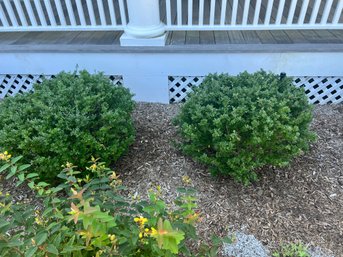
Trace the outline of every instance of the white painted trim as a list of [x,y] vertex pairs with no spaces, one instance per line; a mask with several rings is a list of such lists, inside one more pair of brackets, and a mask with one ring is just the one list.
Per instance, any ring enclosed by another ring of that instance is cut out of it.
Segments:
[[152,38],[137,38],[133,36],[132,36],[125,33],[120,37],[120,45],[123,46],[161,46],[161,47],[165,46],[167,35],[166,33],[161,36]]
[[245,25],[241,25],[237,24],[233,25],[216,25],[194,25],[190,26],[186,25],[179,26],[175,25],[165,26],[166,31],[222,31],[241,30],[239,31],[248,30],[304,30],[302,29],[311,30],[322,30],[320,29],[326,30],[343,29],[343,24],[312,24],[292,25],[280,24],[282,25],[274,24],[270,24],[267,26],[263,24],[255,25],[251,24]]
[[285,72],[290,76],[343,76],[343,69],[341,69],[342,52],[336,53],[154,53],[102,53],[0,53],[0,70],[2,74],[55,74],[63,70],[72,71],[76,69],[86,69],[91,72],[102,71],[106,74],[115,74],[124,76],[124,85],[128,86],[136,95],[135,99],[140,101],[163,102],[168,103],[168,84],[167,80],[169,75],[178,76],[203,76],[209,73],[228,73],[234,75],[246,70],[250,72],[254,72],[262,68],[276,73]]
[[66,25],[68,26],[48,26],[44,27],[40,26],[34,27],[36,26],[20,27],[0,27],[0,32],[21,32],[48,31],[119,31],[124,29],[124,26],[119,25],[115,26],[110,25],[106,26],[78,26],[70,26]]

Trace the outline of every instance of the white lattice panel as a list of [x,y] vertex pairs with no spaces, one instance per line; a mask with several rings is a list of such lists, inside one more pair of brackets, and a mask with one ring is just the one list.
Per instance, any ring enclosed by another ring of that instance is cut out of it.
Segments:
[[294,79],[294,84],[298,87],[303,87],[305,90],[305,92],[308,96],[311,103],[317,104],[321,104],[342,103],[343,101],[343,77],[299,77]]
[[[309,103],[320,104],[343,103],[343,77],[324,77],[294,77],[294,85],[298,87],[303,87],[309,99]],[[192,91],[192,88],[201,84],[205,77],[203,76],[169,76],[168,80],[169,82],[169,99],[170,103],[184,102],[187,98],[187,94]]]
[[[33,75],[29,74],[25,75],[19,74],[14,75],[8,74],[0,74],[0,99],[4,98],[8,96],[13,96],[17,94],[18,93],[22,93],[27,92],[32,90],[34,84],[38,82],[38,84],[42,82],[44,78],[49,79],[54,78],[54,75]],[[114,85],[121,85],[123,84],[123,80],[122,76],[112,75],[108,75],[109,79],[111,80]]]
[[169,76],[168,80],[169,84],[169,99],[170,103],[183,102],[186,100],[188,93],[192,91],[193,86],[198,86],[201,84],[205,77],[203,76]]

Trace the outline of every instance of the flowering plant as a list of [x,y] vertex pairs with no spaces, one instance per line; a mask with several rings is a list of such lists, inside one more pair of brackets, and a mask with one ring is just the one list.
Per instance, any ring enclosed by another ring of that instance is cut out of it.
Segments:
[[38,174],[26,172],[30,165],[18,165],[19,157],[13,158],[5,151],[0,156],[0,162],[4,162],[0,169],[0,173],[5,172],[8,178],[16,176],[18,181],[17,185],[26,182],[29,187],[37,192],[37,196],[42,199],[42,207],[36,208],[28,203],[18,202],[14,204],[11,196],[7,193],[0,193],[0,221],[0,256],[7,256],[103,256],[176,256],[180,253],[184,256],[216,256],[218,247],[222,243],[217,243],[211,247],[203,247],[194,254],[188,247],[192,240],[198,240],[194,225],[199,219],[199,214],[195,212],[196,206],[195,190],[189,188],[179,189],[180,195],[175,201],[176,207],[170,210],[162,199],[160,187],[150,190],[148,199],[142,200],[135,198],[124,197],[122,190],[125,189],[118,175],[113,171],[105,167],[104,164],[93,158],[89,170],[98,175],[80,179],[76,177],[80,172],[71,163],[67,163],[59,176],[65,182],[55,187],[51,187],[47,182],[37,182]]

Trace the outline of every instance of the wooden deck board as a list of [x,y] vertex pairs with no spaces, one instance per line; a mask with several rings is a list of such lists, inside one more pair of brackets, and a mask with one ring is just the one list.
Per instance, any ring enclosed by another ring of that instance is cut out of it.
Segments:
[[297,51],[301,51],[308,52],[313,51],[332,52],[343,51],[343,30],[307,30],[295,31],[291,30],[289,31],[187,31],[176,31],[169,33],[165,47],[121,47],[119,40],[122,32],[34,32],[13,33],[13,32],[0,33],[0,52],[26,52],[52,51],[94,52],[102,52],[111,51],[128,53],[133,52],[196,52],[200,51],[217,52],[247,52],[256,51],[260,52]]

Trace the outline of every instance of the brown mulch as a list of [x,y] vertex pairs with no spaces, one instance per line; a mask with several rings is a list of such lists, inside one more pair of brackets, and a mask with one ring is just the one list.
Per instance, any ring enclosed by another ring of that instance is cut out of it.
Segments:
[[116,168],[124,180],[124,184],[134,193],[145,194],[150,187],[157,185],[161,185],[165,197],[170,201],[176,196],[176,188],[182,186],[182,176],[186,175],[190,177],[199,194],[199,208],[203,216],[203,220],[198,229],[202,238],[207,238],[212,234],[225,235],[230,231],[243,229],[262,241],[272,252],[279,243],[301,241],[307,245],[318,246],[332,252],[337,256],[343,256],[343,109],[343,105],[316,106],[314,113],[313,129],[318,135],[318,141],[311,146],[311,151],[294,160],[289,167],[285,168],[268,167],[261,170],[261,180],[247,187],[237,183],[228,178],[215,178],[211,176],[206,168],[180,153],[173,145],[172,141],[178,138],[176,130],[171,121],[179,109],[179,105],[169,105],[142,103],[138,103],[134,116],[137,132],[136,141],[129,152],[119,163]]

